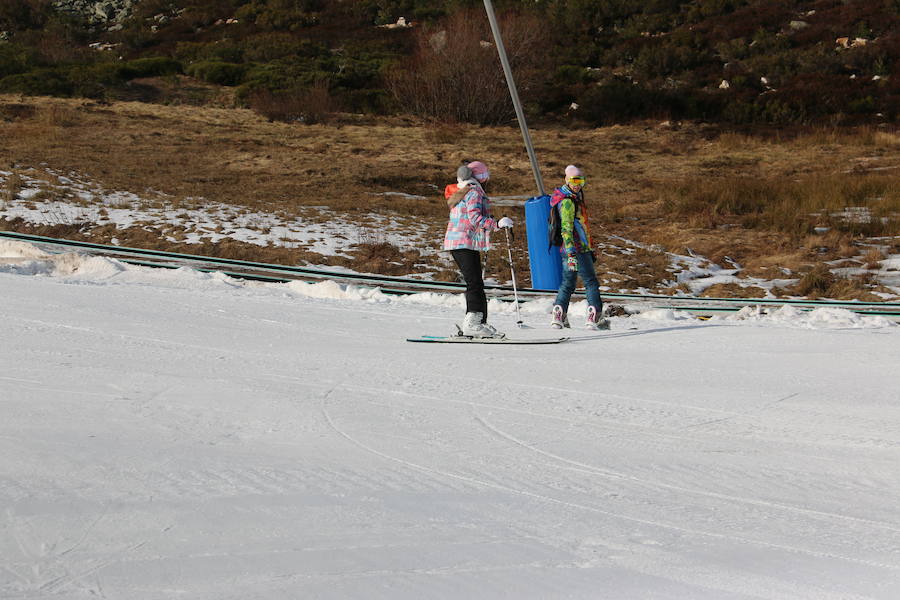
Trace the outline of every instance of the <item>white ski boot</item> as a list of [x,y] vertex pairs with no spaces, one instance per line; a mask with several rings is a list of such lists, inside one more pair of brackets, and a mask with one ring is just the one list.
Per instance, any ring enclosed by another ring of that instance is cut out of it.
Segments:
[[585,325],[587,328],[597,330],[606,330],[610,329],[610,324],[608,320],[598,313],[595,307],[591,306],[588,310],[587,319]]
[[471,312],[466,314],[461,328],[459,328],[462,335],[477,338],[481,338],[504,337],[504,334],[498,333],[496,329],[486,323],[482,323],[483,313],[477,312]]
[[490,332],[492,337],[504,337],[504,334],[499,333],[496,328],[495,328],[487,322],[483,322],[482,325],[483,328]]
[[567,315],[560,305],[555,305],[552,310],[551,327],[555,329],[569,328],[570,326]]

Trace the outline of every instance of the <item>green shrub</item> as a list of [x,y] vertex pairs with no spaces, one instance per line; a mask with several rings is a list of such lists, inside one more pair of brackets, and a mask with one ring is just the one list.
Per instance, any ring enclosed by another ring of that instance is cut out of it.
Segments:
[[231,41],[214,43],[196,42],[182,42],[177,43],[174,54],[175,58],[184,63],[209,61],[231,63],[241,63],[245,61],[245,51],[244,44]]
[[385,61],[377,59],[368,59],[364,57],[361,59],[348,59],[342,60],[331,77],[335,84],[338,86],[350,89],[360,89],[371,88],[377,84]]
[[591,82],[590,74],[586,68],[578,65],[567,65],[558,66],[554,74],[554,79],[562,85],[579,84],[587,84]]
[[865,97],[851,100],[848,105],[848,112],[853,113],[874,113],[877,107],[875,99],[871,96],[867,96]]
[[[799,16],[795,4],[773,0],[590,0],[515,2],[498,2],[507,47],[525,105],[539,114],[562,114],[573,101],[581,105],[578,115],[597,125],[646,118],[700,118],[746,124],[869,123],[897,120],[900,40],[895,31],[899,0],[820,2],[806,29],[785,32],[786,24]],[[145,0],[135,3],[134,16],[117,32],[91,31],[80,18],[54,10],[52,0],[0,0],[0,29],[9,41],[0,43],[0,77],[6,88],[40,93],[97,95],[136,78],[178,74],[186,64],[191,75],[218,85],[238,86],[243,97],[251,90],[285,91],[324,82],[332,96],[353,111],[399,110],[457,121],[507,123],[513,118],[495,50],[479,43],[491,39],[480,3],[469,0],[357,0],[353,2],[314,0]],[[123,62],[88,48],[89,41],[101,40],[120,44],[114,56],[147,57]],[[845,35],[869,38],[868,45],[836,50],[833,39]],[[394,23],[400,15],[418,22],[413,29],[380,29],[374,25]],[[448,30],[450,50],[436,51],[431,44],[432,34]],[[462,93],[447,82],[478,81]],[[151,31],[156,14],[165,14],[171,19]],[[732,84],[725,93],[714,88],[723,77]],[[216,22],[234,16],[239,24]],[[773,83],[759,84],[761,75]]]
[[28,49],[12,43],[0,43],[0,78],[26,72],[30,69],[33,63],[32,52]]
[[683,46],[670,43],[664,44],[648,44],[641,49],[633,63],[633,68],[636,74],[643,79],[650,79],[664,77],[698,66],[704,62],[706,58],[703,53],[690,46]]
[[43,68],[24,73],[8,76],[0,80],[0,92],[7,93],[17,93],[29,95],[69,96],[74,92],[74,86],[62,70],[49,68]]
[[123,77],[123,65],[119,63],[111,62],[91,65],[76,65],[69,68],[66,72],[67,78],[76,86],[89,85],[93,84],[95,85],[108,86],[122,84],[127,79]]
[[245,99],[248,93],[260,89],[266,89],[272,91],[284,91],[311,86],[315,81],[329,80],[329,73],[309,69],[312,65],[295,64],[280,62],[274,63],[253,65],[247,72],[244,79],[244,84],[238,90],[238,99]]
[[268,62],[293,57],[315,57],[326,56],[330,54],[327,48],[310,40],[300,39],[286,33],[266,33],[268,34],[257,35],[243,40],[241,47],[246,61],[253,62]]
[[242,83],[249,69],[247,65],[229,63],[213,61],[203,61],[189,65],[186,69],[186,73],[191,76],[209,83],[226,86],[237,86]]
[[265,30],[274,30],[295,31],[299,29],[316,25],[319,21],[319,14],[325,3],[319,0],[258,0],[244,5],[235,13],[235,17],[240,20],[252,22],[258,27]]
[[657,117],[679,117],[689,113],[688,106],[693,103],[675,91],[666,91],[638,85],[624,79],[615,79],[608,82],[590,87],[575,100],[579,105],[578,116],[588,122],[597,125],[601,125],[627,121],[650,115]]
[[173,59],[165,57],[151,57],[132,60],[120,65],[119,70],[119,77],[124,80],[149,77],[158,77],[176,74],[183,71],[181,63]]
[[207,58],[203,53],[208,44],[204,43],[188,41],[180,41],[176,43],[173,54],[175,58],[185,64],[189,63],[198,62]]

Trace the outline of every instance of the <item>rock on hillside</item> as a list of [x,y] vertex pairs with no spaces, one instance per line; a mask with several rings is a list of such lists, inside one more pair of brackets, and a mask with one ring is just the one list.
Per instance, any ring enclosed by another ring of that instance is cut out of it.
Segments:
[[130,15],[137,0],[56,0],[54,4],[55,9],[81,15],[91,23],[104,25],[105,24],[112,25],[120,22]]

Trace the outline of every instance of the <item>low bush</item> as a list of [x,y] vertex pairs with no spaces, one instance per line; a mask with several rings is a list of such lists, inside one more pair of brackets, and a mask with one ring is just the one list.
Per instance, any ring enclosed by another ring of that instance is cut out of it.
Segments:
[[141,59],[124,62],[114,61],[83,64],[73,64],[51,68],[32,69],[26,72],[0,78],[0,92],[32,95],[102,97],[131,80],[137,78],[169,75],[181,72],[181,64],[174,60],[162,57]]
[[576,100],[579,107],[577,114],[579,118],[598,126],[630,121],[651,114],[660,118],[681,118],[686,110],[684,101],[673,94],[639,85],[627,80],[617,78],[598,85],[588,87]]
[[17,93],[28,95],[69,96],[74,92],[75,87],[63,69],[43,68],[19,74],[8,76],[0,79],[0,92],[7,93]]
[[262,29],[269,30],[294,31],[313,26],[319,23],[319,12],[324,8],[325,2],[320,0],[259,0],[247,3],[234,14],[237,19],[250,22]]
[[128,61],[120,65],[118,75],[121,80],[129,80],[138,78],[157,77],[172,75],[182,73],[183,69],[182,65],[179,61],[166,57],[149,57]]
[[25,47],[10,43],[0,43],[0,79],[12,75],[20,74],[28,71],[34,66],[35,60],[33,51]]
[[328,49],[322,45],[309,40],[302,39],[286,33],[267,33],[249,37],[241,43],[241,49],[244,59],[249,62],[256,62],[265,63],[291,57],[317,57],[329,55]]
[[209,83],[230,87],[237,86],[244,82],[245,77],[250,69],[248,65],[229,63],[214,61],[204,61],[188,65],[185,70],[188,75]]

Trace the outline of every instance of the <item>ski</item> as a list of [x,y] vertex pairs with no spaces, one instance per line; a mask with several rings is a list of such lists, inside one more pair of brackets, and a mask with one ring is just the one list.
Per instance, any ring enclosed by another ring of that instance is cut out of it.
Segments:
[[486,338],[477,338],[469,336],[458,335],[446,336],[433,336],[427,335],[416,338],[407,338],[407,342],[428,343],[464,343],[487,344],[515,344],[519,345],[536,344],[555,344],[567,341],[570,337],[530,339],[519,339],[502,337]]

